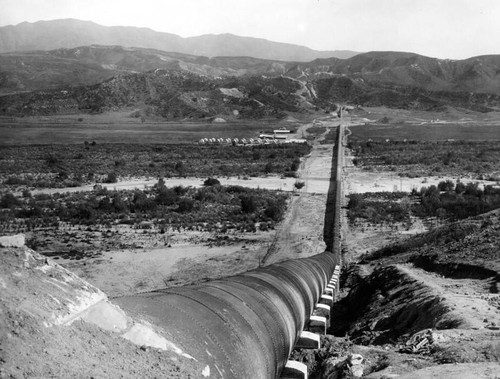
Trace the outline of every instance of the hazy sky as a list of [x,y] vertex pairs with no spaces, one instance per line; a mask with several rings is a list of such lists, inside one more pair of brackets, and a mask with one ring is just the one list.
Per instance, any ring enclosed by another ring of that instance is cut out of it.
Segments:
[[458,59],[485,54],[500,54],[500,0],[140,0],[0,0],[0,26],[60,18],[75,18],[93,21],[106,26],[119,25],[148,27],[155,30],[178,34],[184,37],[212,33],[229,33],[303,45],[319,50],[335,50],[344,49],[358,51],[384,50],[409,51],[433,57]]

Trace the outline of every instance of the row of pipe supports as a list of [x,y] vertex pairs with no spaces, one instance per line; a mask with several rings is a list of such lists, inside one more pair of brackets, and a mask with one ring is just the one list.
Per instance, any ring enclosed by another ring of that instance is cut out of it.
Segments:
[[[309,320],[308,331],[303,331],[295,346],[295,349],[321,349],[320,335],[326,335],[326,330],[330,325],[330,321],[331,307],[339,291],[339,284],[340,266],[336,264],[334,272],[321,298]],[[344,130],[343,131],[342,108],[340,109],[340,122],[337,136],[336,147],[336,167],[334,180],[336,188],[336,201],[337,205],[341,204],[342,193],[341,190],[341,179],[343,164]],[[308,379],[307,366],[300,362],[289,360],[286,364],[280,379]],[[340,209],[336,209],[334,215],[333,238],[333,251],[337,251],[340,264],[341,262],[340,212]]]
[[[309,322],[306,328],[308,330],[303,331],[295,345],[295,349],[321,349],[321,336],[326,335],[326,331],[330,324],[330,320],[331,308],[335,300],[339,280],[340,266],[337,265],[331,278],[324,291],[324,292],[309,319]],[[297,361],[289,360],[286,364],[280,379],[308,379],[307,365]]]

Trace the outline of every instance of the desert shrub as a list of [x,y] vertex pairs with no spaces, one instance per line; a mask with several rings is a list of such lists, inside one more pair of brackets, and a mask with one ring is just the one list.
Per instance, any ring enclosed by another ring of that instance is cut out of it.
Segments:
[[8,177],[4,182],[5,185],[25,185],[27,184],[27,180],[21,177],[14,175],[12,175]]
[[130,210],[129,209],[126,202],[122,199],[119,193],[118,192],[113,195],[112,199],[111,204],[113,208],[114,212],[119,213],[127,212]]
[[263,168],[263,172],[267,174],[271,173],[273,171],[273,167],[274,167],[272,162],[267,162]]
[[209,177],[211,178],[207,178],[204,182],[204,186],[213,186],[220,185],[220,181],[218,179]]
[[107,176],[104,181],[106,183],[116,183],[117,181],[117,174],[114,172],[109,172]]
[[305,182],[301,181],[297,181],[294,183],[294,187],[299,190],[303,188],[305,186]]
[[466,188],[464,183],[460,182],[458,182],[455,187],[455,192],[458,194],[463,194],[461,193],[465,192],[465,188]]
[[257,208],[257,203],[255,199],[252,195],[240,195],[239,198],[241,202],[241,209],[243,213],[254,213]]
[[176,211],[182,213],[187,213],[193,210],[194,206],[194,202],[192,199],[183,197],[183,198],[180,199],[178,203],[178,207]]
[[292,161],[292,163],[290,167],[290,171],[297,171],[300,166],[300,159],[296,158]]
[[155,201],[150,198],[148,198],[147,194],[142,191],[138,190],[137,189],[134,193],[133,199],[132,204],[133,202],[133,208],[131,209],[135,212],[144,212],[156,210],[157,204]]
[[447,181],[442,181],[438,183],[438,189],[441,191],[453,191],[455,187],[455,183],[454,182],[450,180],[445,180]]
[[348,218],[350,223],[354,224],[357,219],[362,219],[367,222],[372,223],[401,222],[408,220],[409,217],[408,200],[402,201],[408,194],[400,192],[375,192],[377,193],[349,194],[348,211]]
[[279,205],[276,201],[269,201],[264,211],[264,214],[271,219],[275,221],[279,221],[281,218],[282,212]]
[[0,207],[3,208],[13,208],[21,205],[22,204],[20,200],[15,197],[12,193],[5,193],[0,200]]
[[170,189],[166,187],[160,187],[155,198],[156,203],[162,205],[172,205],[176,203],[178,196],[178,195],[174,189]]

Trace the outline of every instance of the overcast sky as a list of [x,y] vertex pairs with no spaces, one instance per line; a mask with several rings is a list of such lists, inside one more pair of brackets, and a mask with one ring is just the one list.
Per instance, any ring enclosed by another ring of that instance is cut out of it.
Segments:
[[383,50],[408,51],[439,58],[461,59],[484,54],[500,54],[500,0],[139,0],[0,0],[0,26],[14,25],[24,21],[30,22],[63,18],[74,18],[93,21],[106,26],[119,25],[148,27],[157,31],[174,33],[185,37],[213,33],[229,33],[303,45],[319,50],[347,50],[362,51]]

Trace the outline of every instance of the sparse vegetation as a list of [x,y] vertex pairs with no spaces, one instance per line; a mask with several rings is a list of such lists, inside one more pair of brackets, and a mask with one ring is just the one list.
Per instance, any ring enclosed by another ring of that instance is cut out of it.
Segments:
[[297,170],[300,164],[300,158],[310,152],[310,147],[302,144],[252,146],[254,147],[226,146],[169,145],[148,145],[98,144],[94,146],[84,145],[61,145],[6,147],[0,147],[0,171],[4,178],[3,184],[9,188],[25,187],[32,188],[51,188],[72,187],[93,181],[113,183],[120,177],[140,176],[165,177],[202,177],[225,176],[258,176],[270,174],[289,176]]
[[500,148],[497,141],[458,141],[454,142],[442,141],[433,142],[412,140],[376,141],[366,141],[352,142],[348,144],[356,156],[355,164],[363,168],[375,167],[380,168],[388,168],[392,166],[397,166],[400,173],[405,176],[423,176],[431,174],[465,174],[472,173],[481,179],[498,179],[498,175],[492,174],[500,172]]
[[484,190],[480,189],[478,183],[469,183],[465,185],[459,181],[455,187],[454,182],[442,181],[437,186],[422,187],[420,191],[414,191],[410,194],[403,192],[385,192],[354,194],[349,195],[348,212],[348,218],[351,225],[355,225],[360,220],[372,224],[393,224],[399,222],[409,221],[410,215],[422,218],[434,217],[441,220],[454,221],[481,214],[495,209],[500,208],[500,188],[489,185],[485,186]]
[[197,189],[179,186],[172,188],[165,187],[164,182],[160,180],[152,190],[108,191],[104,189],[88,192],[47,195],[36,195],[31,198],[18,199],[10,193],[4,194],[0,200],[2,221],[0,225],[3,231],[35,230],[41,228],[50,228],[61,222],[73,225],[100,225],[123,224],[139,227],[143,222],[150,222],[159,229],[167,223],[172,229],[185,230],[210,231],[226,232],[230,229],[253,233],[259,225],[265,224],[265,229],[273,229],[276,223],[280,221],[285,210],[288,194],[284,193],[258,189],[249,189],[244,187],[212,185]]
[[355,224],[358,219],[362,219],[366,222],[374,224],[391,223],[408,221],[410,214],[410,204],[408,194],[403,192],[378,192],[374,193],[353,194],[349,195],[348,210],[348,219],[351,224]]

